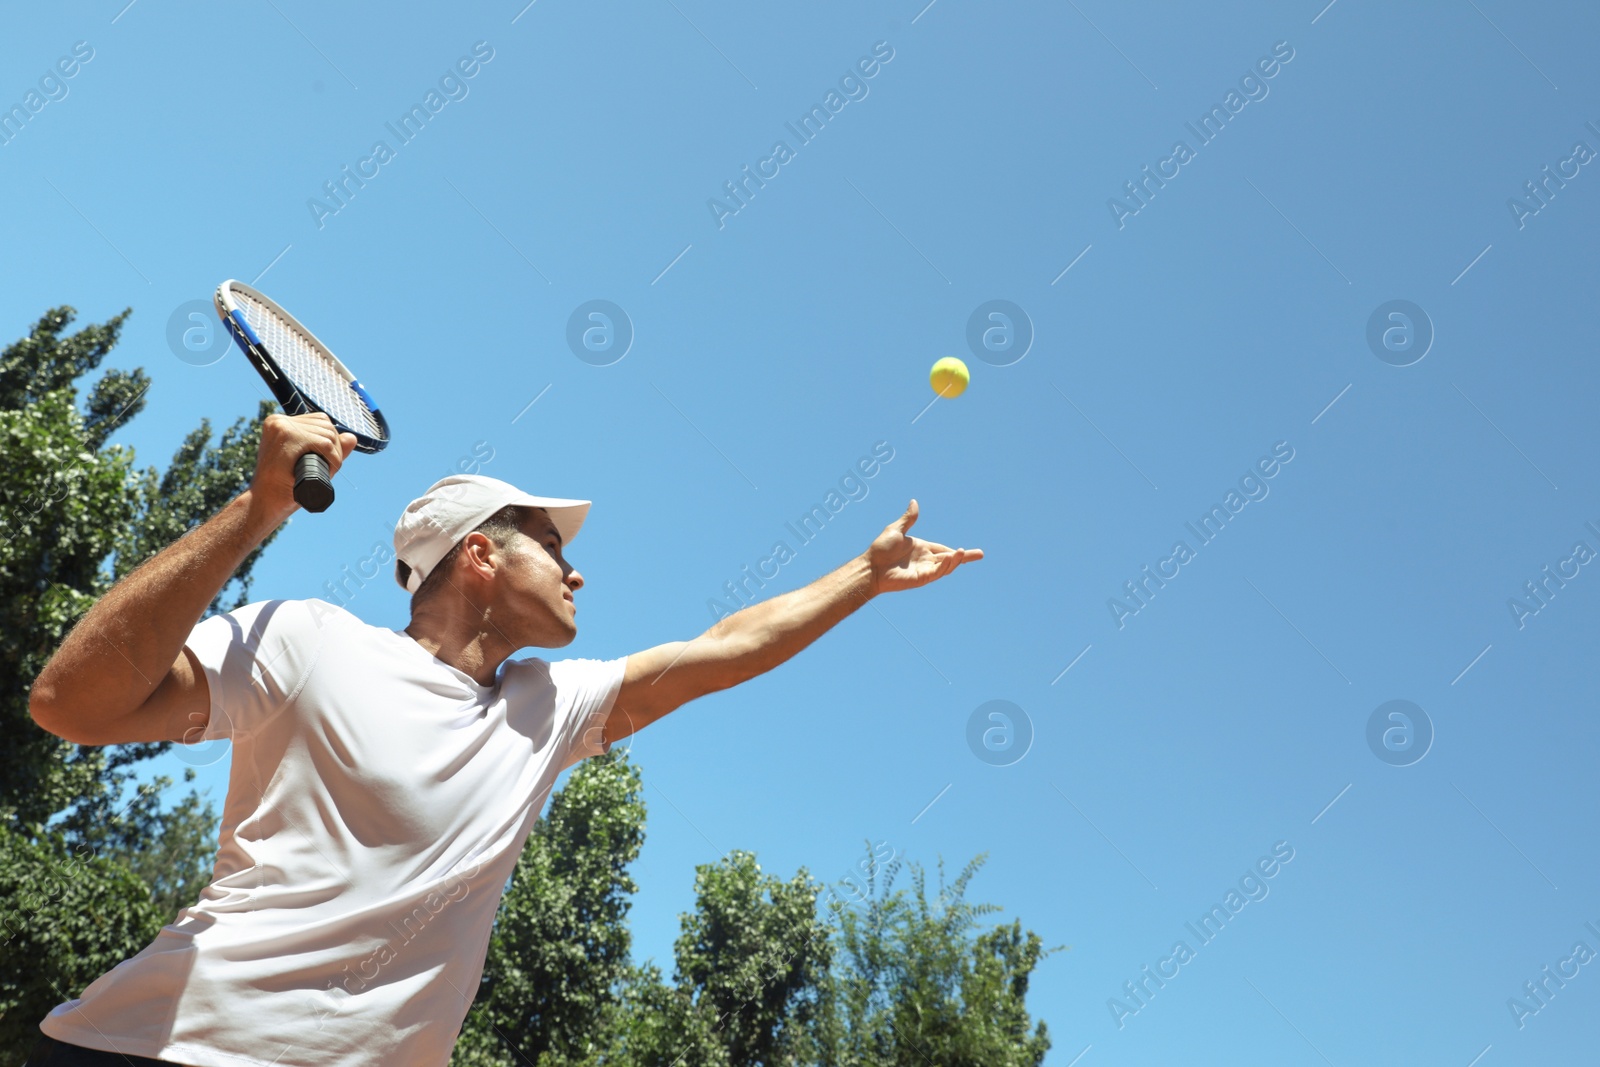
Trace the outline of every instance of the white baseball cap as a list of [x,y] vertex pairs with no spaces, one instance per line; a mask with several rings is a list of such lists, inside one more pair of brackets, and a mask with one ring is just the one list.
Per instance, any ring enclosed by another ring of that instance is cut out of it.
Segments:
[[[408,592],[415,593],[434,567],[464,537],[498,510],[511,505],[544,508],[555,525],[565,547],[575,538],[591,505],[591,501],[537,496],[526,493],[512,484],[486,476],[461,474],[442,478],[406,507],[395,528],[396,579]],[[409,582],[400,578],[400,561],[410,567]]]

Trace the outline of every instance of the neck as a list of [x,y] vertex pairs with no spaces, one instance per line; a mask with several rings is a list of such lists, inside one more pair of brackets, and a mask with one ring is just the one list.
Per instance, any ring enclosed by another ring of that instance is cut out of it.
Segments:
[[515,649],[493,623],[487,611],[474,617],[449,620],[427,614],[415,616],[404,632],[415,640],[427,652],[471,677],[481,686],[493,686],[499,666]]

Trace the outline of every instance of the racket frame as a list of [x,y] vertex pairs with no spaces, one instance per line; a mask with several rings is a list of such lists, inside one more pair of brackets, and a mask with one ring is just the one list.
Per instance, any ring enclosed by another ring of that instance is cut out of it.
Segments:
[[[369,454],[381,451],[389,444],[390,436],[387,420],[360,382],[320,339],[275,301],[245,283],[230,278],[219,285],[214,295],[214,302],[220,318],[234,340],[263,379],[286,414],[293,416],[314,413],[326,413],[341,433],[349,433],[356,438],[356,450]],[[371,412],[382,433],[381,439],[374,437],[354,427],[346,425],[302,393],[289,379],[250,325],[239,302],[232,296],[236,290],[258,301],[304,336],[320,354],[332,364],[361,401]]]

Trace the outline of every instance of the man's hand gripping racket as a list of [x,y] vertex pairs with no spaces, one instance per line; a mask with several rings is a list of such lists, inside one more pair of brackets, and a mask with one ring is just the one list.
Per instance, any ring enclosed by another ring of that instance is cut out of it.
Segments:
[[[294,502],[312,512],[323,512],[334,500],[329,457],[335,457],[334,470],[351,449],[374,454],[389,444],[389,426],[374,401],[349,370],[314,335],[275,302],[242,282],[225,280],[214,295],[217,311],[228,331],[270,389],[284,411],[299,426],[282,426],[273,443],[264,438],[261,453],[263,459],[270,453],[268,446],[305,448],[293,454]],[[331,422],[327,453],[313,449],[318,439],[304,435],[327,431]],[[300,418],[311,415],[324,415],[328,421]],[[344,437],[354,438],[353,446],[344,444]]]

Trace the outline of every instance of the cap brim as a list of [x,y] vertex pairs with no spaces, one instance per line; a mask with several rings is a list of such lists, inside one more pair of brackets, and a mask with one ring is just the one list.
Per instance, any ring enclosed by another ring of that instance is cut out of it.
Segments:
[[570,545],[583,525],[593,501],[575,499],[546,497],[523,494],[507,504],[522,507],[534,507],[546,510],[561,536],[563,547]]

